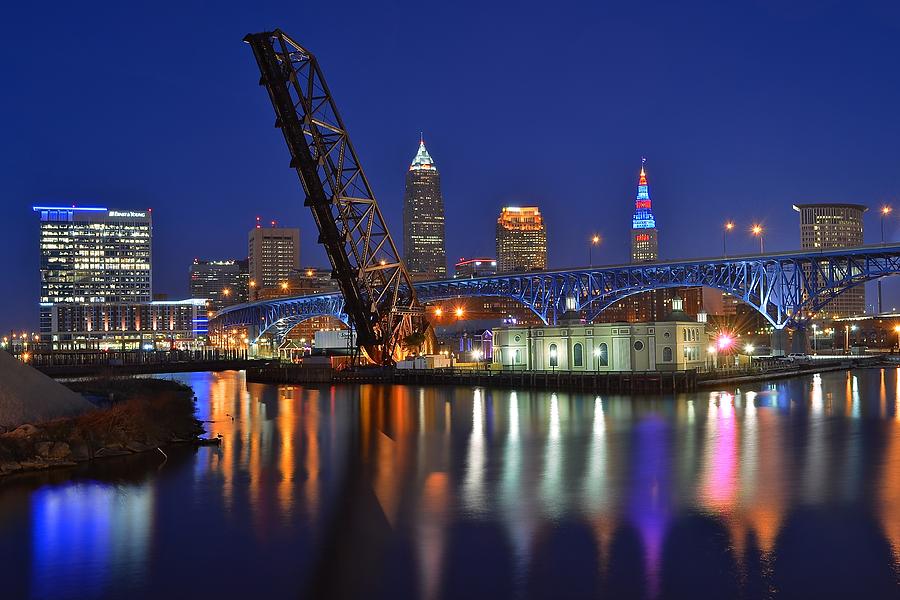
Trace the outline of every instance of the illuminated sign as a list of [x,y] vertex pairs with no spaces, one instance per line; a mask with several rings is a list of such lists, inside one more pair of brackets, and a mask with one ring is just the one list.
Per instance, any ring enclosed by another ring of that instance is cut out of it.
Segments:
[[648,234],[638,234],[635,236],[635,240],[639,242],[644,241],[649,241],[650,239],[650,235]]
[[146,218],[147,214],[146,212],[128,211],[117,211],[111,210],[107,213],[109,217],[114,217],[137,218]]
[[651,201],[649,200],[641,200],[636,202],[636,208],[639,209],[651,209]]

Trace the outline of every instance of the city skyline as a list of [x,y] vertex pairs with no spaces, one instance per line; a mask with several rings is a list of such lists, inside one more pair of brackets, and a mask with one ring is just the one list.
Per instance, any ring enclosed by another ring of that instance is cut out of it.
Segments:
[[[589,234],[600,230],[604,242],[594,254],[595,264],[626,263],[634,162],[642,154],[652,159],[657,218],[666,225],[661,258],[720,255],[722,222],[738,223],[728,242],[730,253],[752,252],[756,242],[746,231],[754,221],[765,224],[767,250],[797,249],[798,228],[791,204],[809,202],[852,202],[866,204],[867,242],[877,242],[877,206],[896,203],[898,150],[892,145],[891,108],[900,98],[900,87],[890,67],[892,25],[877,6],[861,5],[849,12],[827,7],[789,13],[771,9],[714,8],[715,16],[740,24],[726,40],[699,7],[680,11],[661,5],[588,12],[562,37],[563,16],[541,10],[487,41],[477,59],[453,45],[460,32],[476,33],[479,26],[451,13],[428,45],[431,68],[412,79],[361,61],[329,39],[329,32],[304,31],[304,38],[320,56],[393,233],[398,237],[403,183],[399,165],[408,164],[408,139],[427,128],[430,144],[441,157],[444,193],[455,201],[447,206],[447,251],[451,257],[493,254],[492,219],[503,204],[526,203],[541,206],[550,226],[550,266],[585,264]],[[154,208],[156,237],[165,241],[154,248],[155,288],[176,298],[188,295],[182,271],[168,265],[185,264],[194,256],[241,256],[241,233],[258,213],[277,215],[281,221],[308,231],[315,229],[267,120],[265,100],[245,84],[259,79],[238,40],[258,23],[276,22],[296,31],[300,15],[273,8],[214,17],[214,26],[200,31],[193,26],[209,17],[188,6],[173,25],[163,12],[147,19],[173,36],[189,31],[200,38],[188,61],[166,41],[140,32],[136,41],[145,46],[174,85],[158,89],[135,77],[112,91],[98,84],[115,72],[128,72],[128,56],[107,56],[107,41],[75,43],[65,9],[41,28],[73,48],[66,59],[100,67],[61,75],[73,91],[61,99],[83,117],[73,122],[41,110],[44,83],[30,80],[3,100],[18,118],[9,131],[25,145],[8,147],[2,164],[9,215],[0,232],[9,245],[26,250],[7,276],[22,292],[0,321],[2,328],[27,326],[37,321],[37,235],[28,206],[43,203]],[[532,99],[519,94],[526,76],[501,69],[537,29],[547,27],[552,41],[541,64],[571,61],[571,68],[554,74],[556,85],[580,92],[564,101],[583,134],[533,134],[522,118],[548,99],[543,93]],[[389,41],[399,23],[380,33],[378,15],[351,18],[346,25],[354,36],[384,46],[384,65],[410,60],[405,45]],[[204,83],[217,80],[236,90],[207,122],[195,119]],[[360,102],[347,90],[385,76],[396,92]],[[496,99],[458,114],[446,109],[460,103],[460,92],[496,88]],[[676,61],[694,64],[698,51],[725,80],[695,81]],[[868,33],[837,50],[817,46],[815,40],[851,29],[862,24]],[[746,102],[760,80],[785,101],[780,109]],[[674,35],[683,38],[686,28],[695,40],[668,59],[653,59]],[[303,239],[301,252],[309,264],[327,264],[313,234]],[[742,50],[764,22],[770,42],[751,57]],[[228,58],[197,75],[202,45]],[[15,73],[50,59],[39,48],[11,65]],[[58,151],[48,156],[33,145],[51,129],[57,132]],[[635,47],[622,32],[635,25],[658,33]],[[890,278],[884,282],[885,309],[896,305],[898,284]],[[655,92],[636,100],[630,90],[649,81]],[[602,75],[584,75],[584,68],[604,56]],[[139,121],[126,118],[116,104],[150,115]],[[719,122],[740,110],[742,117],[723,133]],[[130,122],[128,137],[142,142],[127,145],[116,124]],[[886,241],[896,240],[897,220],[886,221]],[[474,61],[464,77],[455,67],[461,61]],[[110,17],[97,13],[97,26],[114,25]],[[557,149],[564,140],[573,144],[562,154]],[[803,54],[811,46],[822,54]]]

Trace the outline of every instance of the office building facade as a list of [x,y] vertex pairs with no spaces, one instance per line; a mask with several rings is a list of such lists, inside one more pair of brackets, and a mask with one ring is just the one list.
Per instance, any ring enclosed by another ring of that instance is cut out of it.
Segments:
[[119,210],[97,207],[34,206],[33,211],[39,214],[40,274],[40,327],[43,341],[50,341],[52,312],[51,307],[56,304],[96,304],[149,302],[152,298],[152,216],[150,211]]
[[[794,204],[793,209],[798,212],[800,217],[800,240],[802,249],[822,250],[852,247],[863,245],[864,241],[863,215],[868,207],[859,204],[825,203]],[[865,313],[866,306],[865,287],[861,285],[850,288],[834,298],[822,309],[820,316],[834,318],[858,316]]]
[[218,310],[224,307],[248,301],[248,260],[207,260],[195,259],[190,267],[190,294],[192,298],[207,298],[210,310]]
[[256,290],[276,286],[287,281],[290,275],[300,268],[300,229],[276,227],[264,228],[258,225],[248,233],[248,254],[249,284],[251,288]]
[[403,216],[404,260],[411,275],[417,279],[441,279],[447,277],[447,267],[445,243],[445,218],[439,171],[424,144],[424,140],[420,139],[419,148],[407,172],[404,201]]
[[527,206],[523,207],[503,207],[496,225],[496,243],[497,269],[499,273],[544,270],[547,266],[547,238],[545,222],[538,207]]
[[48,321],[47,336],[53,350],[151,350],[198,349],[205,345],[208,331],[208,316],[205,298],[176,301],[154,301],[138,303],[53,303],[47,306]]

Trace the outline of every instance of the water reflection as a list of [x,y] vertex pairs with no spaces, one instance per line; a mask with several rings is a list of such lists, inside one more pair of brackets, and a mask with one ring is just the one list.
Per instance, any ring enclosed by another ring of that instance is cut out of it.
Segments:
[[85,468],[75,481],[34,478],[0,488],[0,550],[30,548],[16,559],[27,568],[2,574],[30,597],[178,597],[201,594],[321,597],[546,597],[573,596],[662,597],[805,597],[811,576],[821,594],[847,593],[868,597],[891,597],[898,592],[895,573],[900,561],[900,383],[897,369],[828,374],[747,388],[666,398],[601,396],[527,391],[376,386],[311,388],[246,384],[239,373],[180,375],[198,392],[198,412],[212,434],[224,436],[221,448],[203,448],[157,470],[159,461],[127,467],[140,474],[134,481],[113,483],[96,467]]

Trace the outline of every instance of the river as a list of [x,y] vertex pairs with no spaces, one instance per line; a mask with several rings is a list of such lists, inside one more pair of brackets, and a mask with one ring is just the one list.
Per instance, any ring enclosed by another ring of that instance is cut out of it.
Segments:
[[0,595],[4,598],[425,598],[897,598],[900,549],[900,381],[897,369],[873,369],[825,374],[725,390],[658,398],[462,388],[383,386],[300,387],[247,384],[239,372],[168,375],[195,388],[199,418],[224,439],[221,447],[172,449],[167,460],[157,453],[120,458],[0,482]]

